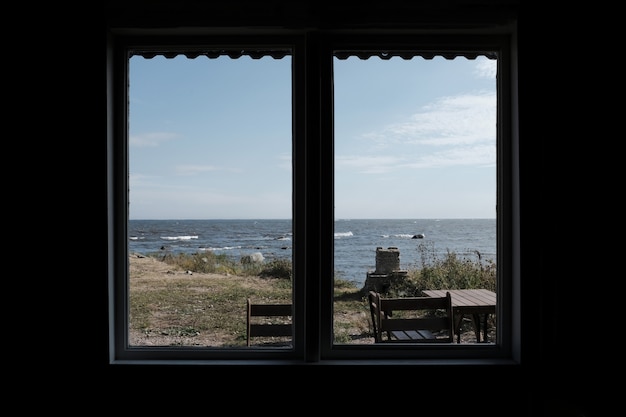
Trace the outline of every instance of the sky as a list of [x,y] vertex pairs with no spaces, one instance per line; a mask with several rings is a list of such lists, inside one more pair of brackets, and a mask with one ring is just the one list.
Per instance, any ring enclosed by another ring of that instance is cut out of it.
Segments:
[[[217,59],[155,56],[152,60],[134,55],[130,60],[129,83],[129,219],[288,219],[292,217],[292,171],[291,58],[221,58]],[[385,61],[375,57],[364,60],[353,57],[344,60],[334,59],[335,219],[382,218],[420,219],[469,218],[496,218],[496,61],[480,57],[473,60],[460,57],[450,61],[438,56],[430,60],[417,57],[407,61],[397,56]]]

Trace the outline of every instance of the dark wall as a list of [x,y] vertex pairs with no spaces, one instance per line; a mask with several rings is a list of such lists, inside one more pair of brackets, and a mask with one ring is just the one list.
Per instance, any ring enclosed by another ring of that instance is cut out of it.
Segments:
[[[577,342],[581,325],[594,329],[590,317],[582,315],[572,320],[580,287],[572,284],[581,269],[572,267],[572,259],[559,255],[572,236],[563,220],[563,208],[572,198],[563,172],[576,172],[577,164],[559,151],[547,153],[557,140],[576,136],[577,129],[571,125],[571,117],[562,114],[573,104],[567,98],[570,92],[561,74],[571,74],[563,40],[568,28],[554,25],[558,16],[547,14],[541,5],[531,5],[520,0],[376,1],[346,2],[243,0],[203,1],[108,0],[104,2],[103,19],[94,18],[103,46],[107,27],[158,27],[211,26],[342,29],[348,28],[400,30],[410,28],[437,27],[444,24],[465,28],[519,18],[520,80],[520,99],[522,243],[522,274],[534,276],[534,288],[524,290],[522,305],[533,313],[523,320],[525,326],[537,326],[536,341],[526,353],[521,368],[461,369],[445,370],[442,376],[432,369],[415,370],[396,367],[385,370],[404,380],[404,384],[392,383],[376,370],[354,366],[340,367],[286,367],[282,369],[175,367],[110,367],[106,363],[106,299],[105,255],[98,253],[97,264],[104,266],[90,292],[96,296],[84,308],[98,318],[89,329],[94,335],[93,349],[81,363],[79,377],[87,381],[106,381],[105,387],[87,391],[86,396],[112,409],[123,407],[122,397],[137,400],[150,409],[155,405],[171,406],[181,414],[198,407],[208,413],[226,409],[241,412],[311,412],[365,414],[385,400],[377,400],[378,393],[394,392],[396,406],[388,406],[393,411],[406,400],[408,412],[421,402],[432,404],[444,415],[519,416],[595,416],[603,406],[597,385],[600,369],[593,345]],[[103,142],[97,154],[98,168],[90,167],[101,180],[97,212],[104,214],[105,136],[98,137]],[[102,117],[97,123],[104,127],[104,71],[102,67],[101,84],[95,83],[99,100],[95,108]],[[308,395],[306,401],[285,407],[285,394],[304,397],[291,391],[295,387]],[[244,394],[264,392],[266,402],[246,404]],[[279,376],[286,378],[277,388],[261,389],[270,381],[277,381]],[[427,375],[440,381],[434,385],[420,382]],[[276,393],[283,405],[273,404]],[[105,65],[103,49],[98,61]],[[236,394],[227,401],[224,396],[231,392]],[[572,217],[574,208],[568,206],[568,215]],[[556,170],[553,161],[560,161]]]

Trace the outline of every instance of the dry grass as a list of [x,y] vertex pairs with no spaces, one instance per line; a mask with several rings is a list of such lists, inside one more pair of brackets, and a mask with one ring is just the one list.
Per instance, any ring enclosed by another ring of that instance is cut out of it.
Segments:
[[[248,297],[254,302],[291,302],[291,285],[289,280],[254,276],[240,276],[224,273],[192,273],[150,257],[131,255],[129,259],[130,263],[130,322],[129,337],[131,346],[187,346],[210,347],[246,347],[246,301]],[[334,337],[336,343],[362,344],[373,343],[368,305],[358,288],[346,285],[335,287]],[[473,333],[469,327],[462,335],[462,342],[469,343],[473,341]]]
[[[291,302],[291,286],[289,280],[251,276],[241,276],[226,274],[188,272],[150,257],[130,255],[130,345],[135,346],[188,346],[241,347],[246,345],[246,301],[249,296],[254,303]],[[336,303],[335,326],[335,340],[340,343],[372,343],[367,305],[356,287],[344,287],[336,291],[341,300]]]

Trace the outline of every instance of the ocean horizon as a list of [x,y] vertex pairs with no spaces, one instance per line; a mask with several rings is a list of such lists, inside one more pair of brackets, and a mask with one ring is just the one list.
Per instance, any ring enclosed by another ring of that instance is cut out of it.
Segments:
[[[414,269],[421,265],[420,249],[426,248],[427,253],[441,259],[449,252],[455,252],[459,257],[477,260],[479,256],[484,261],[496,261],[496,219],[335,219],[334,242],[334,276],[363,285],[368,273],[374,271],[376,266],[376,248],[397,247],[400,253],[400,269]],[[243,256],[258,252],[262,254],[266,262],[275,259],[291,259],[293,246],[292,220],[288,219],[201,219],[195,220],[129,220],[128,252],[146,255],[157,253],[195,253],[205,251],[223,254],[238,260]]]

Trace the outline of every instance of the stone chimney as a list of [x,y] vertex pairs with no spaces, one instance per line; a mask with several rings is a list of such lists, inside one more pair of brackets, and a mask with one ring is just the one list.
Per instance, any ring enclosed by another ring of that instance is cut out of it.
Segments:
[[389,274],[400,269],[400,253],[397,247],[389,247],[388,249],[384,249],[381,247],[377,247],[376,252],[376,267],[375,274]]
[[393,280],[399,279],[403,279],[407,276],[408,271],[400,269],[400,253],[397,247],[391,247],[384,249],[381,247],[377,247],[376,252],[376,269],[374,272],[368,271],[363,291],[375,291],[383,293],[387,291]]

